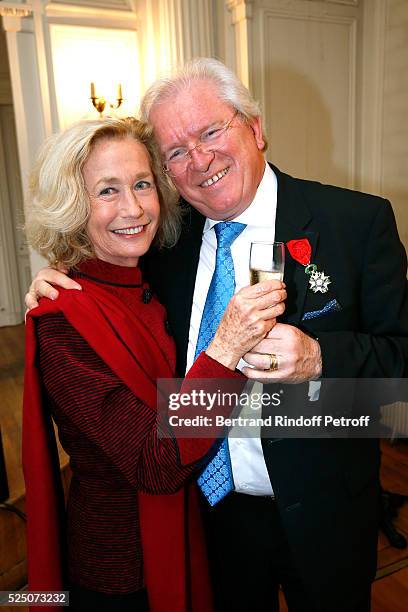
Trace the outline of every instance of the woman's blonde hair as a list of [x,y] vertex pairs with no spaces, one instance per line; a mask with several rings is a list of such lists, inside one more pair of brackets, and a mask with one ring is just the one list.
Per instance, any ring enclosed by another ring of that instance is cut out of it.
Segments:
[[104,118],[78,122],[61,133],[53,136],[44,144],[30,179],[29,195],[26,213],[26,232],[29,243],[54,266],[58,261],[68,267],[73,267],[83,260],[95,256],[93,247],[88,237],[86,228],[90,213],[90,202],[82,173],[83,166],[91,153],[96,142],[103,138],[121,139],[132,138],[144,145],[148,152],[160,203],[160,223],[154,242],[160,247],[174,245],[179,237],[181,212],[178,203],[178,193],[163,171],[159,152],[150,127],[146,124],[134,118]]

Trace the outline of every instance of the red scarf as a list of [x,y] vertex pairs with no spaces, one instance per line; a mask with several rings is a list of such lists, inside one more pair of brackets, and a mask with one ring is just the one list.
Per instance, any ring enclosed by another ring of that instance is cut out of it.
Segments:
[[[38,368],[37,342],[35,329],[36,319],[45,314],[62,312],[66,318],[110,368],[139,398],[152,408],[156,408],[156,379],[170,377],[174,375],[156,340],[144,323],[118,299],[96,284],[82,279],[75,279],[84,287],[83,291],[60,291],[60,296],[55,302],[43,298],[39,307],[29,312],[27,318],[23,426],[23,466],[26,484],[28,572],[30,590],[63,590],[62,574],[63,556],[61,549],[59,468],[55,451],[55,440],[49,417],[42,404],[41,378]],[[149,495],[138,492],[145,581],[151,612],[211,612],[212,605],[204,539],[201,527],[196,487],[192,484],[173,495]],[[44,612],[53,609],[44,607]],[[35,607],[36,612],[43,608]]]

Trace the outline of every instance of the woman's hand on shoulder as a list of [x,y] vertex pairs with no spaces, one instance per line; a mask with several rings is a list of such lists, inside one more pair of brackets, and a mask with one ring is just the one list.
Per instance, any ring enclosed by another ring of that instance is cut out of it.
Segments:
[[81,291],[82,287],[72,279],[67,276],[68,270],[60,265],[58,269],[47,267],[43,268],[38,272],[33,280],[25,297],[25,303],[28,310],[30,310],[38,306],[38,300],[42,297],[46,297],[54,301],[59,295],[58,291],[53,285],[67,289],[77,289]]

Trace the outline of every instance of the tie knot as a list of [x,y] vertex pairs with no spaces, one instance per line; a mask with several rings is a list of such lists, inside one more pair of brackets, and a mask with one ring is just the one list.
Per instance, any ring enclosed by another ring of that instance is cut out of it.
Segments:
[[242,232],[245,229],[246,225],[241,223],[229,221],[217,223],[214,228],[216,234],[218,248],[229,248],[234,241]]

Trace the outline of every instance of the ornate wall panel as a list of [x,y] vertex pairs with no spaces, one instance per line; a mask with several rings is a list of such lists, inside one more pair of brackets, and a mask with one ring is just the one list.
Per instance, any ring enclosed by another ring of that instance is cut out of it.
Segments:
[[130,0],[53,0],[53,3],[67,5],[71,5],[83,7],[86,6],[94,8],[99,8],[119,10],[134,10],[136,4]]
[[358,103],[357,96],[358,51],[357,46],[357,10],[338,6],[334,12],[332,3],[287,2],[262,2],[255,14],[251,67],[254,73],[254,93],[262,102],[270,144],[269,158],[286,170],[298,176],[329,182],[353,188],[355,184],[356,170],[356,123]]

